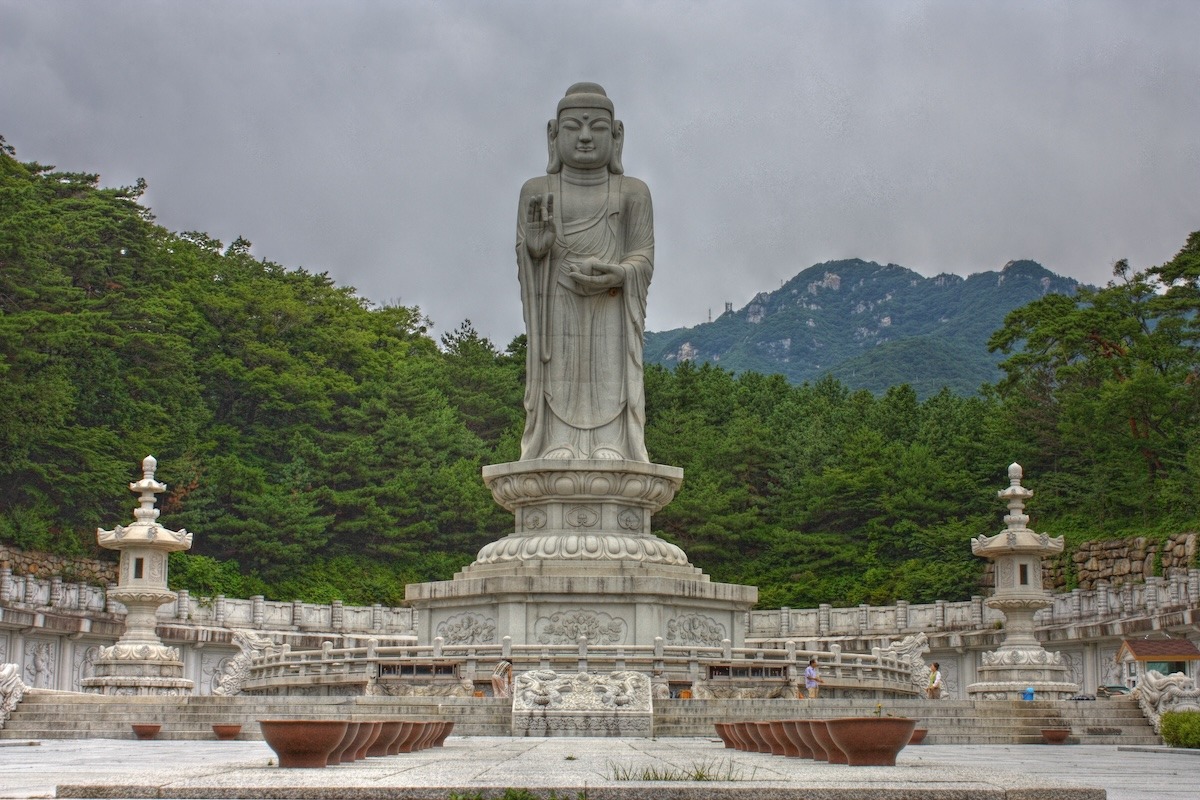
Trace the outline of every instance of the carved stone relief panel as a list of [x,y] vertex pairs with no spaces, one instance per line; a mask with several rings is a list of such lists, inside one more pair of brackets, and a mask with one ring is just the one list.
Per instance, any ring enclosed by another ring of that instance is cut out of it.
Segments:
[[726,637],[726,627],[710,617],[698,614],[685,614],[668,620],[666,643],[678,645],[697,645],[713,647],[721,646]]
[[1011,588],[1014,586],[1013,571],[1013,566],[1011,560],[1005,559],[1001,559],[996,564],[996,583],[997,589],[1006,588]]
[[495,620],[475,612],[463,612],[452,616],[437,625],[435,636],[443,638],[446,644],[462,645],[485,644],[496,644],[496,625]]
[[571,507],[567,510],[564,516],[565,521],[570,528],[591,528],[596,526],[600,521],[601,517],[600,513],[595,507],[588,505],[579,505]]
[[101,653],[103,647],[97,643],[86,647],[77,647],[72,655],[72,690],[80,690],[83,678],[95,677],[95,664]]
[[1068,670],[1069,680],[1074,683],[1082,685],[1084,680],[1084,668],[1082,654],[1077,652],[1062,652],[1063,659],[1067,666]]
[[1098,653],[1099,665],[1098,663],[1099,685],[1105,686],[1122,685],[1123,683],[1121,666],[1115,660],[1118,650],[1117,646],[1108,648],[1101,648]]
[[960,686],[960,674],[959,665],[953,661],[949,661],[939,665],[939,670],[942,674],[943,690],[943,697],[961,697]]
[[166,561],[167,557],[166,553],[155,552],[148,555],[148,578],[153,581],[157,582],[161,582],[165,581],[166,571]]
[[580,636],[585,636],[590,644],[608,645],[625,643],[628,626],[625,620],[605,613],[582,609],[557,612],[548,617],[541,617],[535,624],[535,635],[539,644],[574,644]]
[[25,642],[23,660],[25,672],[25,683],[34,688],[55,688],[57,652],[57,642],[52,640],[29,639]]
[[223,676],[237,654],[225,654],[203,650],[200,657],[200,667],[202,679],[196,686],[201,694],[215,694]]

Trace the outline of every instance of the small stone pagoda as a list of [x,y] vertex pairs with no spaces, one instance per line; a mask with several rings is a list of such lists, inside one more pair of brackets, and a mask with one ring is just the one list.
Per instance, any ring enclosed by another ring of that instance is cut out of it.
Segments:
[[1024,513],[1025,503],[1034,493],[1021,485],[1023,470],[1019,464],[1014,463],[1007,468],[1011,486],[998,492],[998,497],[1007,503],[1008,513],[1004,518],[1007,529],[992,537],[980,536],[971,542],[973,553],[994,562],[995,594],[985,601],[988,606],[1004,613],[1006,619],[1002,644],[995,652],[983,652],[977,674],[982,680],[967,687],[968,695],[975,699],[1022,699],[1030,688],[1037,699],[1065,699],[1079,693],[1079,686],[1070,681],[1069,669],[1061,654],[1047,652],[1035,636],[1034,614],[1051,604],[1042,584],[1041,559],[1063,552],[1064,542],[1062,536],[1052,539],[1027,528],[1029,517]]
[[156,633],[157,608],[176,599],[176,593],[167,589],[168,553],[190,549],[193,535],[185,530],[173,531],[157,524],[156,494],[164,492],[167,486],[154,479],[157,462],[152,455],[142,461],[143,478],[129,485],[130,490],[139,495],[139,508],[134,510],[135,522],[128,526],[117,525],[113,530],[97,529],[98,543],[103,547],[120,551],[119,585],[108,592],[109,598],[123,604],[127,610],[126,630],[116,644],[103,649],[95,664],[95,675],[81,681],[85,691],[109,695],[184,695],[192,693],[193,681],[183,678],[183,663],[178,649],[164,645]]

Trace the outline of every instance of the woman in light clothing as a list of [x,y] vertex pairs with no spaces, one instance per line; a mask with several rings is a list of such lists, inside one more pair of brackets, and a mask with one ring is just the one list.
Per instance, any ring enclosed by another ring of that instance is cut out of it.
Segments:
[[942,689],[942,676],[940,672],[940,666],[938,662],[934,662],[930,673],[927,691],[927,695],[928,699],[935,700],[940,698]]

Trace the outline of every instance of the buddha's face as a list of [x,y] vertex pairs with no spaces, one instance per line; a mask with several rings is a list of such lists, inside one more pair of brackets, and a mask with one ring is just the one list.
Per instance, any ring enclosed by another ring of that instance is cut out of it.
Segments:
[[559,117],[556,143],[559,155],[563,163],[571,167],[583,169],[593,169],[607,166],[613,153],[614,141],[612,114],[604,109],[572,108],[563,110]]

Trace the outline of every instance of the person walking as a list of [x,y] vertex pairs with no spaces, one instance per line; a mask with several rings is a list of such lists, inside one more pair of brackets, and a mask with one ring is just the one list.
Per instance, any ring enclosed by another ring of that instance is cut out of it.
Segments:
[[931,669],[927,689],[927,697],[931,700],[936,700],[940,698],[942,690],[942,676],[940,672],[940,666],[938,662],[934,662]]
[[820,687],[824,681],[819,677],[816,658],[811,658],[805,672],[805,686],[807,695],[809,699],[817,699]]

